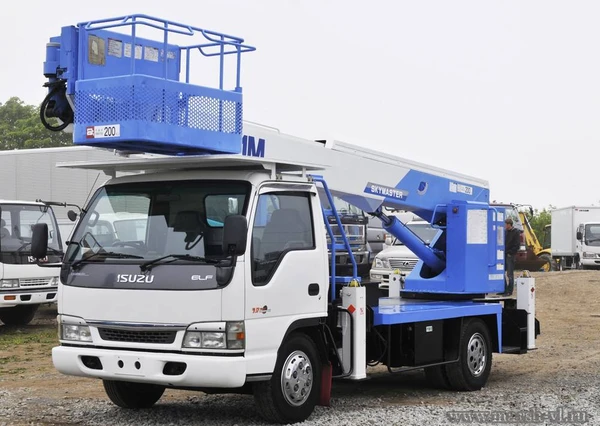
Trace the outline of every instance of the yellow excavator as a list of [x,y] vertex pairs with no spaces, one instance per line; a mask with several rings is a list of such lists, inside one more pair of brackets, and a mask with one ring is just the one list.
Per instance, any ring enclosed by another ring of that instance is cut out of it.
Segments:
[[527,250],[527,256],[519,261],[518,258],[514,268],[518,269],[527,269],[533,271],[543,270],[544,271],[551,271],[553,267],[552,257],[550,247],[543,247],[540,243],[530,223],[527,213],[533,216],[533,207],[529,205],[523,205],[519,204],[514,206],[516,207],[523,226],[523,230],[522,234]]

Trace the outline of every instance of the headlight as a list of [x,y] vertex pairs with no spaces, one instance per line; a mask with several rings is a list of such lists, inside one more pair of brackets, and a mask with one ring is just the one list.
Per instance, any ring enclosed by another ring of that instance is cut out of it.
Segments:
[[[244,349],[245,334],[244,329],[244,322],[228,322],[226,325],[226,332],[210,331],[188,331],[185,333],[182,346],[185,348],[208,349]],[[200,325],[196,327],[202,327]]]
[[59,278],[57,277],[52,277],[49,281],[49,285],[52,286],[58,286],[59,282]]
[[596,258],[597,256],[597,254],[596,253],[588,252],[583,252],[583,257],[586,258]]
[[17,279],[3,279],[1,280],[0,281],[0,288],[18,288],[19,286],[19,280]]
[[84,325],[61,324],[61,339],[63,340],[78,341],[91,342],[92,338],[89,327],[90,326]]
[[377,257],[373,260],[372,267],[372,268],[381,269],[390,269],[390,265],[389,260],[385,259],[377,258]]
[[227,347],[230,349],[243,349],[245,346],[245,328],[243,320],[242,322],[227,322]]
[[225,333],[221,332],[204,332],[188,331],[184,337],[183,343],[183,347],[190,348],[217,349],[226,349]]

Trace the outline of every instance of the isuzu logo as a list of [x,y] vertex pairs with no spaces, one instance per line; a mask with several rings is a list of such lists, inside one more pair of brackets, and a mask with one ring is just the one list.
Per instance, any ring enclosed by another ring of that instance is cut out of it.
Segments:
[[117,283],[152,283],[154,279],[154,275],[132,274],[117,274]]

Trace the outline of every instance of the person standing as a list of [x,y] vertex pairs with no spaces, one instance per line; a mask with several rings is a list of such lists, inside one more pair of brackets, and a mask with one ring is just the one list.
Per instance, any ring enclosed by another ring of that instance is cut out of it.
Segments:
[[513,226],[513,220],[510,218],[506,218],[505,223],[505,272],[506,270],[505,279],[505,290],[502,296],[511,296],[514,289],[514,277],[515,257],[520,247],[520,231]]

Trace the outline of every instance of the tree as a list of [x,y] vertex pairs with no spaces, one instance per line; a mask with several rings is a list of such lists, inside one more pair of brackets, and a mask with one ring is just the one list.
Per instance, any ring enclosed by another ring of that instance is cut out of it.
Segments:
[[534,232],[541,244],[544,244],[545,227],[551,223],[551,215],[550,211],[555,209],[555,206],[549,205],[548,208],[545,208],[540,211],[536,208],[532,217],[530,217],[530,223],[532,228]]
[[53,132],[46,129],[41,123],[39,116],[39,108],[32,105],[27,105],[17,97],[12,97],[5,104],[0,103],[0,150],[6,150],[68,146],[72,145],[72,135],[64,132]]

